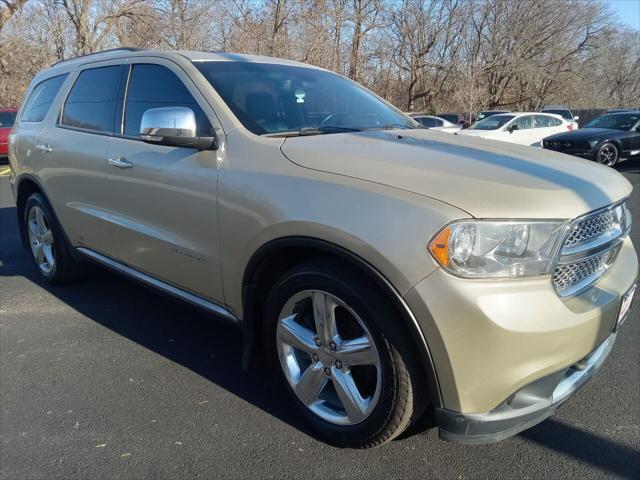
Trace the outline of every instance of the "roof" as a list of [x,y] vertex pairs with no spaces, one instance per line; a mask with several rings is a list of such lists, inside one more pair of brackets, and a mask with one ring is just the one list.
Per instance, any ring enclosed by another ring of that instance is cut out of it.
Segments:
[[68,66],[75,64],[92,62],[114,58],[144,56],[158,56],[168,58],[174,58],[178,56],[194,62],[219,61],[234,62],[269,63],[288,65],[292,65],[313,68],[320,68],[303,63],[273,57],[225,52],[211,52],[199,51],[142,49],[124,47],[92,53],[60,61],[53,65],[54,67],[60,65]]

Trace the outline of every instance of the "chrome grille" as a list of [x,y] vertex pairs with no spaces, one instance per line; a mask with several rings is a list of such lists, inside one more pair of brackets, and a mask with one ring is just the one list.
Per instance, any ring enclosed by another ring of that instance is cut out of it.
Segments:
[[605,211],[594,215],[578,222],[573,226],[564,244],[566,246],[574,245],[588,241],[602,235],[611,229],[615,222],[615,215],[613,210],[607,210]]
[[569,227],[561,248],[552,278],[553,285],[559,295],[563,297],[579,293],[605,274],[614,262],[621,247],[622,241],[629,233],[631,222],[630,214],[624,204],[616,204],[575,219]]
[[584,260],[565,265],[559,265],[556,269],[553,275],[553,284],[557,291],[561,293],[569,289],[586,281],[593,281],[603,274],[614,259],[617,252],[613,250],[609,250],[602,253],[589,257]]

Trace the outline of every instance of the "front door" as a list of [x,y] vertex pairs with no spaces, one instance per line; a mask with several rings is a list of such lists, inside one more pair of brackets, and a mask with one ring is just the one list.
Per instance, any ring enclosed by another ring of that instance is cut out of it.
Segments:
[[195,114],[199,130],[210,130],[213,114],[204,100],[182,71],[173,69],[170,62],[164,63],[139,63],[131,65],[121,131],[112,140],[107,168],[107,180],[110,190],[110,211],[115,223],[115,236],[120,259],[130,266],[153,277],[218,303],[223,303],[217,212],[217,187],[218,165],[216,152],[149,144],[140,140],[139,134],[142,115],[148,109],[161,107],[180,106],[191,108]]

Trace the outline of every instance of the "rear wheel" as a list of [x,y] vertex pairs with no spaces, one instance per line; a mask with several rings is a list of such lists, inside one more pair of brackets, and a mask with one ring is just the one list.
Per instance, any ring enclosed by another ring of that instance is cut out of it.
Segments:
[[264,331],[265,348],[276,377],[297,409],[313,429],[329,443],[347,447],[373,447],[386,442],[401,434],[423,410],[426,402],[420,398],[419,369],[398,324],[400,320],[396,311],[367,279],[333,262],[315,262],[302,265],[286,273],[273,288],[266,303]]
[[74,260],[70,252],[61,229],[46,199],[39,193],[33,193],[26,201],[23,218],[23,226],[29,245],[31,256],[41,277],[50,283],[65,283],[75,279],[81,272],[81,268]]
[[619,155],[618,149],[613,143],[609,142],[605,142],[598,148],[597,155],[597,161],[601,164],[608,166],[613,166],[617,163]]

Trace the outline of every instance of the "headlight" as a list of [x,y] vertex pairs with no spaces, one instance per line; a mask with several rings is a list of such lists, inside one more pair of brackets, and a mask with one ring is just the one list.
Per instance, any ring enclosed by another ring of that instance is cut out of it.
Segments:
[[443,228],[429,244],[429,250],[439,264],[453,274],[466,278],[514,278],[540,275],[549,273],[557,250],[560,236],[567,222],[561,221],[479,221],[454,222]]

